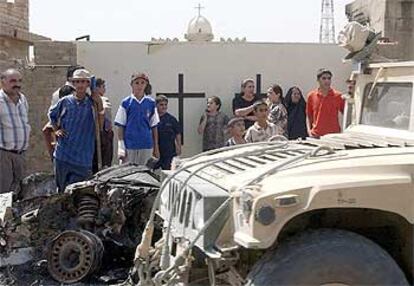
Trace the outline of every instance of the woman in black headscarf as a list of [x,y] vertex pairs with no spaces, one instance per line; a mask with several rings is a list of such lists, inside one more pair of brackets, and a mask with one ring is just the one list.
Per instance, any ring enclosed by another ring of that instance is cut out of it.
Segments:
[[306,122],[306,103],[301,90],[295,86],[289,89],[286,96],[284,101],[288,114],[288,138],[291,140],[300,138],[304,139],[308,136]]

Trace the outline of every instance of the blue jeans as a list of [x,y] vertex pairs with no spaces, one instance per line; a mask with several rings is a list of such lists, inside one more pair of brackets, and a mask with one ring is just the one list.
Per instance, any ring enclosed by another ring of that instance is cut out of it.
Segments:
[[69,185],[73,183],[80,182],[88,179],[91,177],[92,173],[91,167],[87,167],[75,165],[65,162],[60,161],[55,158],[54,161],[55,178],[56,182],[59,192],[64,192],[65,188]]

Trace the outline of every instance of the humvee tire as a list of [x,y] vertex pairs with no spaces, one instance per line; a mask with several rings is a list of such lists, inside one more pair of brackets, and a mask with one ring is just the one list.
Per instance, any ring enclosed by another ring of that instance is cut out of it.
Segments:
[[328,284],[363,285],[409,285],[404,274],[389,254],[374,242],[360,235],[348,231],[329,229],[323,229],[304,233],[297,236],[267,253],[254,265],[247,278],[247,285],[252,286],[285,285],[319,285]]

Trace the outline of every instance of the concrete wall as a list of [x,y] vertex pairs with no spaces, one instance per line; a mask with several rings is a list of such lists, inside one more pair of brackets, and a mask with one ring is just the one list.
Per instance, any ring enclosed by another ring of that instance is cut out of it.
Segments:
[[[178,86],[178,73],[184,73],[184,86],[185,92],[205,92],[207,97],[215,95],[221,97],[223,104],[223,110],[226,114],[231,115],[231,102],[235,92],[240,92],[240,84],[242,80],[249,77],[254,78],[257,73],[262,74],[262,93],[273,83],[280,83],[286,91],[292,85],[298,85],[306,92],[315,87],[315,78],[316,70],[321,67],[330,68],[334,74],[334,86],[343,91],[345,87],[344,82],[349,76],[351,67],[341,64],[346,51],[334,45],[306,44],[262,43],[197,43],[183,42],[159,44],[132,42],[78,42],[78,63],[86,66],[96,75],[107,80],[107,95],[113,104],[114,116],[122,98],[130,94],[129,78],[133,71],[144,71],[148,73],[153,87],[153,94],[160,92],[177,92]],[[185,155],[197,154],[201,149],[201,138],[196,131],[200,116],[205,108],[205,99],[185,99],[184,135],[186,140],[183,151]],[[173,98],[170,102],[170,110],[177,116],[177,100]]]

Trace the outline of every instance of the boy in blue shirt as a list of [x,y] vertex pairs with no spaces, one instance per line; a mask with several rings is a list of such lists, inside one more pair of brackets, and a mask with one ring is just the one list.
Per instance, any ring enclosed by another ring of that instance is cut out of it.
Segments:
[[[49,118],[57,138],[57,144],[53,155],[54,161],[55,177],[59,192],[63,192],[66,186],[70,184],[88,179],[92,173],[92,163],[95,146],[95,116],[98,116],[100,127],[103,125],[103,120],[104,112],[102,100],[98,94],[94,92],[91,97],[86,93],[90,83],[91,76],[88,70],[82,69],[74,71],[72,82],[75,88],[75,92],[60,99],[49,111]],[[94,111],[94,105],[97,105],[98,115]]]
[[118,128],[118,157],[122,163],[129,162],[140,165],[145,165],[150,158],[152,154],[155,158],[159,158],[158,135],[157,126],[159,122],[159,117],[156,108],[155,100],[149,96],[151,88],[148,76],[143,73],[136,73],[131,76],[131,82],[132,94],[122,100],[122,101],[115,118],[115,124]]
[[160,159],[156,166],[156,169],[160,167],[164,170],[170,170],[173,157],[181,155],[181,127],[179,123],[175,117],[168,113],[168,98],[164,95],[160,95],[156,97],[156,103],[157,109],[160,119],[160,121],[158,125],[159,141]]

